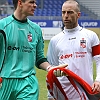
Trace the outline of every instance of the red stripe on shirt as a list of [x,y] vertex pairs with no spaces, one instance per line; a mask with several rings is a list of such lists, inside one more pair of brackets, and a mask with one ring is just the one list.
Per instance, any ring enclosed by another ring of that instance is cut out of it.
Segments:
[[100,43],[99,45],[93,46],[92,49],[92,56],[100,55]]

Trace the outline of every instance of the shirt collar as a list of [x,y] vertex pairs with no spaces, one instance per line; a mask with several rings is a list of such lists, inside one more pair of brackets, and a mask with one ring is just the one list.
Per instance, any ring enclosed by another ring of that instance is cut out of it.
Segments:
[[81,29],[81,28],[78,24],[78,26],[72,29],[65,29],[65,26],[64,29],[64,33],[72,33],[77,31]]

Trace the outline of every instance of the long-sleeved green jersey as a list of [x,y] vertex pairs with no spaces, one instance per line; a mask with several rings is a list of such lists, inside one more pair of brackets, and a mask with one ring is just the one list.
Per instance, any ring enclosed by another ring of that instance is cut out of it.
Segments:
[[[34,67],[36,63],[37,67],[43,62],[47,61],[46,60],[44,56],[44,50],[43,52],[44,46],[43,41],[41,28],[38,25],[31,21],[27,18],[26,20],[22,21],[17,20],[14,16],[15,15],[10,15],[12,16],[9,16],[0,20],[0,29],[4,30],[4,31],[6,34],[6,44],[7,42],[6,51],[6,55],[3,66],[2,70],[0,74],[1,77],[10,78],[22,78],[36,73]],[[1,38],[0,40],[0,68],[2,65],[2,61],[4,53],[2,48],[3,42]]]

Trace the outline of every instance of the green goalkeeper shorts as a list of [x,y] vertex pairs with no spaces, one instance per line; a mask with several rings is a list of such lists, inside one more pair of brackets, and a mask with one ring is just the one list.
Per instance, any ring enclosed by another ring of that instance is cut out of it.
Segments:
[[36,77],[34,76],[36,75],[31,75],[31,76],[24,78],[20,79],[8,78],[10,79],[4,78],[3,77],[2,87],[0,89],[0,100],[38,100],[39,92],[38,82]]

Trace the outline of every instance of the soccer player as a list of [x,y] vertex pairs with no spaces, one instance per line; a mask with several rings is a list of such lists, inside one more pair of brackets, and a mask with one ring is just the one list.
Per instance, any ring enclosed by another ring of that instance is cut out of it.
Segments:
[[[2,77],[3,81],[2,80],[2,85],[0,88],[0,100],[38,100],[39,90],[38,86],[38,82],[36,76],[35,77],[36,72],[34,68],[35,64],[38,68],[49,71],[49,70],[53,68],[51,66],[47,61],[47,60],[44,56],[44,47],[42,35],[42,32],[39,26],[33,22],[28,19],[27,16],[33,16],[36,8],[37,7],[36,2],[35,0],[13,0],[14,7],[15,9],[14,14],[9,16],[5,18],[0,20],[0,30],[2,30],[5,32],[6,36],[6,54],[3,65],[2,69],[1,71],[2,61],[2,57],[4,54],[4,50],[1,49],[3,48],[0,48],[0,77]],[[0,47],[2,47],[3,43],[1,36],[0,39]]]
[[[62,6],[62,17],[64,25],[65,26],[63,31],[58,34],[51,39],[49,45],[47,54],[47,58],[50,64],[55,66],[60,64],[64,64],[66,63],[68,64],[67,68],[72,71],[83,79],[90,85],[91,85],[93,93],[95,91],[99,91],[100,93],[100,47],[99,40],[96,33],[90,30],[80,27],[78,23],[78,19],[80,18],[81,14],[79,4],[74,0],[68,0],[64,2]],[[65,76],[58,77],[58,78],[65,92],[68,97],[68,100],[80,100],[80,96],[70,83]],[[97,75],[95,80],[93,83],[93,68],[92,64],[94,58],[94,61],[95,59],[97,71],[96,69]],[[50,93],[48,95],[48,100],[54,100]],[[86,100],[88,100],[88,97],[86,97]]]

